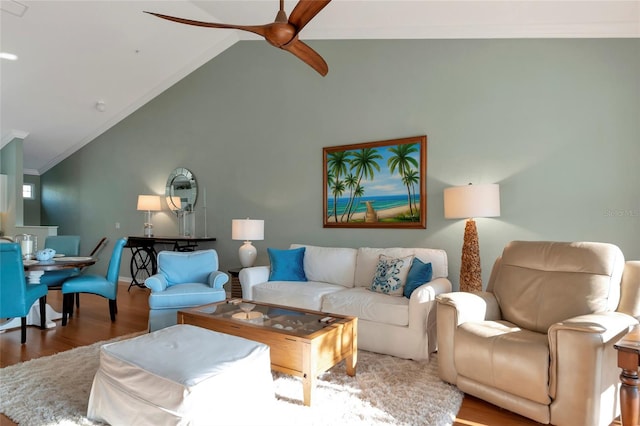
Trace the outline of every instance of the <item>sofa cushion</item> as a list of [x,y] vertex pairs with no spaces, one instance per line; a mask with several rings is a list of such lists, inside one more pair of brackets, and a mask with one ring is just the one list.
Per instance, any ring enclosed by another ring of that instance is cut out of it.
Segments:
[[415,256],[412,261],[412,264],[408,274],[403,293],[405,297],[410,298],[414,290],[420,286],[432,280],[433,275],[433,271],[431,262],[425,263]]
[[354,280],[357,250],[352,248],[321,247],[315,246],[292,244],[290,248],[306,248],[304,258],[304,271],[308,280],[340,285],[346,287],[354,287]]
[[454,361],[458,374],[479,383],[547,406],[551,401],[549,394],[549,355],[548,339],[546,334],[521,329],[511,323],[504,321],[486,321],[482,322],[466,322],[455,331]]
[[552,324],[580,315],[615,310],[620,298],[620,283],[625,259],[619,248],[611,244],[514,241],[505,247],[493,284],[493,291],[500,306],[504,319],[513,323],[522,328],[546,333]]
[[311,281],[303,282],[281,281],[271,281],[259,284],[253,287],[253,301],[268,303],[310,310],[320,311],[323,296],[335,292],[340,292],[346,289],[342,286],[320,282]]
[[356,316],[360,319],[380,323],[398,326],[408,326],[409,320],[409,300],[403,297],[391,297],[387,295],[370,291],[367,288],[358,287],[337,292],[326,294],[323,298],[321,311],[341,315]]
[[383,254],[388,256],[397,258],[412,255],[420,259],[425,263],[431,262],[433,270],[433,278],[448,277],[448,264],[446,252],[440,249],[414,248],[375,248],[363,247],[358,249],[354,282],[355,286],[360,287],[369,287],[376,271],[379,255]]
[[270,270],[269,281],[307,281],[303,266],[305,247],[296,248],[297,249],[284,250],[269,248],[267,249],[271,265]]
[[408,256],[400,258],[392,258],[383,254],[379,256],[377,268],[370,287],[372,291],[385,294],[392,296],[402,296],[406,280],[414,256]]

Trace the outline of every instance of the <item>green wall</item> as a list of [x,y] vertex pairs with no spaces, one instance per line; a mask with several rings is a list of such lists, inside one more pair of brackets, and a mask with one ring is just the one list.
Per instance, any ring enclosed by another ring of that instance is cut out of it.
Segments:
[[[258,264],[267,264],[266,247],[286,248],[292,242],[331,246],[419,246],[445,249],[449,253],[451,279],[457,287],[464,222],[443,219],[443,188],[469,183],[500,183],[502,217],[477,220],[485,285],[494,259],[508,241],[517,239],[606,241],[619,245],[628,259],[640,259],[640,40],[572,39],[568,40],[407,40],[309,41],[327,61],[331,70],[324,79],[290,54],[257,41],[242,41],[200,68],[42,176],[43,223],[60,225],[65,233],[81,233],[86,250],[101,236],[141,235],[144,213],[135,211],[137,194],[163,193],[167,176],[176,167],[189,167],[207,193],[208,234],[215,237],[223,269],[237,265],[237,249],[242,242],[231,240],[231,219],[247,217],[265,219],[265,241],[254,242],[259,251]],[[397,138],[424,134],[428,135],[427,230],[322,229],[322,147]],[[168,210],[153,215],[156,235],[177,234],[177,221]],[[201,234],[203,225],[201,199],[197,204]],[[123,261],[122,276],[128,276],[128,256]]]
[[34,199],[23,199],[23,206],[24,210],[23,215],[23,219],[24,225],[33,226],[37,226],[41,225],[41,208],[40,183],[40,176],[34,175],[24,175],[23,182],[25,184],[29,183],[34,185]]

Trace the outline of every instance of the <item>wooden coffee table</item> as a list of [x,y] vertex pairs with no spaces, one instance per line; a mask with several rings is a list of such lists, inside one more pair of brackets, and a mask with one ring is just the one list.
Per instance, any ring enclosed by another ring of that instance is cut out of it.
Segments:
[[[302,377],[304,401],[304,405],[309,406],[312,400],[312,394],[319,374],[329,369],[344,359],[346,366],[346,372],[350,377],[356,374],[357,354],[357,318],[296,309],[280,306],[250,302],[232,303],[226,301],[178,311],[178,323],[195,325],[212,330],[249,339],[269,345],[272,369],[287,374]],[[328,323],[319,321],[327,317],[332,318]]]

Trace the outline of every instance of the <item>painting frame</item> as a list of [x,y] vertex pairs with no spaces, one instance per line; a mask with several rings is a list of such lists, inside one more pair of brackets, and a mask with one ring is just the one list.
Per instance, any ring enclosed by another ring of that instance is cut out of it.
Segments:
[[327,147],[323,148],[323,228],[359,228],[426,229],[427,213],[426,192],[427,154],[427,135],[421,135],[410,137]]

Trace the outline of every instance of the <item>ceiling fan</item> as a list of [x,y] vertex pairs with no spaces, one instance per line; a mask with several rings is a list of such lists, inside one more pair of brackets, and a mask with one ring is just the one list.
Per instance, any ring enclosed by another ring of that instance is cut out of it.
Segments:
[[274,22],[263,25],[237,25],[203,22],[175,17],[152,12],[145,12],[163,19],[190,25],[213,28],[235,29],[252,32],[261,36],[270,44],[293,54],[313,68],[324,77],[328,72],[328,66],[322,57],[309,46],[298,39],[299,32],[332,0],[299,0],[288,19],[284,9],[284,0],[280,0],[280,7]]

